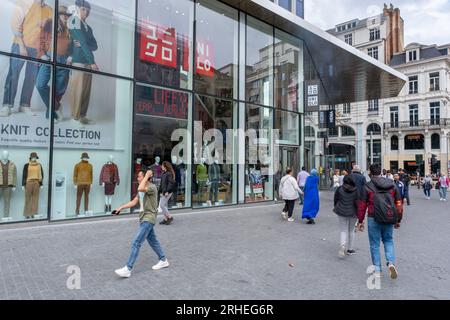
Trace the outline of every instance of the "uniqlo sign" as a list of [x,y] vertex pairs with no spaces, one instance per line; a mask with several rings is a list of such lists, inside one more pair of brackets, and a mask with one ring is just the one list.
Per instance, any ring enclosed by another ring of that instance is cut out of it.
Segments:
[[177,68],[177,43],[176,32],[174,28],[168,28],[153,24],[148,21],[143,21],[141,25],[140,52],[140,59],[144,61],[150,62],[174,68]]
[[197,42],[196,57],[195,62],[196,60],[196,73],[202,75],[210,77],[214,77],[214,69],[213,67],[214,63],[213,59],[214,55],[214,51],[213,47],[209,41],[202,40],[198,39]]

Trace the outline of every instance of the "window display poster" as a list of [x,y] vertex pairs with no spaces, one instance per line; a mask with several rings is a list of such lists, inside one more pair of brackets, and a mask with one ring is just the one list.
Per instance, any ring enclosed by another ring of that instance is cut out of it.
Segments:
[[59,219],[65,219],[66,207],[66,198],[67,178],[67,174],[63,172],[57,172],[54,174],[53,189],[53,203],[52,218],[56,220]]

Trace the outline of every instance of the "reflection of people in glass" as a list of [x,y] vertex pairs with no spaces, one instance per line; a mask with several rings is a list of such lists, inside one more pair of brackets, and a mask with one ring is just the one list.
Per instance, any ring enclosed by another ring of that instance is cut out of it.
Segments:
[[[88,1],[82,0],[75,0],[76,11],[69,20],[68,24],[70,32],[70,36],[76,45],[73,47],[72,64],[74,66],[98,71],[99,69],[95,62],[95,58],[92,52],[97,50],[98,46],[91,27],[87,23],[86,21],[90,13],[91,7]],[[73,71],[70,81],[70,86],[71,90],[70,99],[72,118],[75,123],[85,125],[91,123],[86,117],[89,105],[92,82],[92,74],[79,71]]]
[[[52,19],[53,11],[51,7],[46,4],[44,0],[37,0],[31,1],[17,0],[15,9],[14,9],[11,21],[11,25],[14,36],[11,52],[25,57],[38,58],[41,51],[41,39],[44,27],[47,21]],[[20,75],[24,65],[25,61],[15,58],[10,58],[10,65],[4,88],[4,92],[3,107],[0,111],[0,116],[6,117],[10,115],[14,106]],[[33,92],[38,68],[38,64],[28,60],[25,72],[19,107],[18,111],[28,114],[33,114],[30,107]]]
[[[67,6],[59,6],[58,13],[57,46],[57,54],[56,59],[58,63],[71,65],[72,61],[70,55],[72,51],[72,42],[67,25],[67,19],[71,16],[67,11]],[[51,67],[48,65],[42,64],[39,69],[36,81],[36,87],[42,98],[46,106],[46,118],[49,119],[49,111],[50,89],[49,84],[51,77]],[[63,120],[62,112],[60,110],[60,102],[67,88],[69,77],[69,69],[57,68],[56,71],[56,86],[55,90],[56,96],[55,112],[53,115],[55,122]],[[50,19],[44,27],[45,35],[42,42],[43,48],[43,55],[41,59],[46,60],[50,60],[52,41],[52,22]]]

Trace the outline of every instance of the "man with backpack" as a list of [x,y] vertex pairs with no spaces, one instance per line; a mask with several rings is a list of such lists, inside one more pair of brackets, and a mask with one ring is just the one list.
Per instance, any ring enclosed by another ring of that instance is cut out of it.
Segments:
[[368,231],[372,263],[375,269],[374,276],[381,277],[381,266],[380,241],[383,241],[386,260],[391,279],[396,279],[398,275],[397,269],[395,265],[395,256],[393,234],[394,228],[399,229],[403,213],[402,198],[398,189],[392,180],[381,177],[381,170],[380,166],[375,164],[370,166],[370,172],[371,180],[365,187],[359,202],[358,215],[358,230],[364,231],[364,220],[367,209],[368,215]]

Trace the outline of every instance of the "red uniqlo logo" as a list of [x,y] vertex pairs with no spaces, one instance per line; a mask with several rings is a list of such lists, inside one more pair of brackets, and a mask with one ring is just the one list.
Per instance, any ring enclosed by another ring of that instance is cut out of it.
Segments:
[[212,45],[209,41],[201,40],[197,40],[196,61],[196,73],[199,74],[210,77],[214,77],[214,50]]
[[143,21],[141,25],[141,29],[140,60],[146,61],[174,68],[177,68],[177,49],[176,32],[174,28],[168,28],[153,24],[147,21]]

